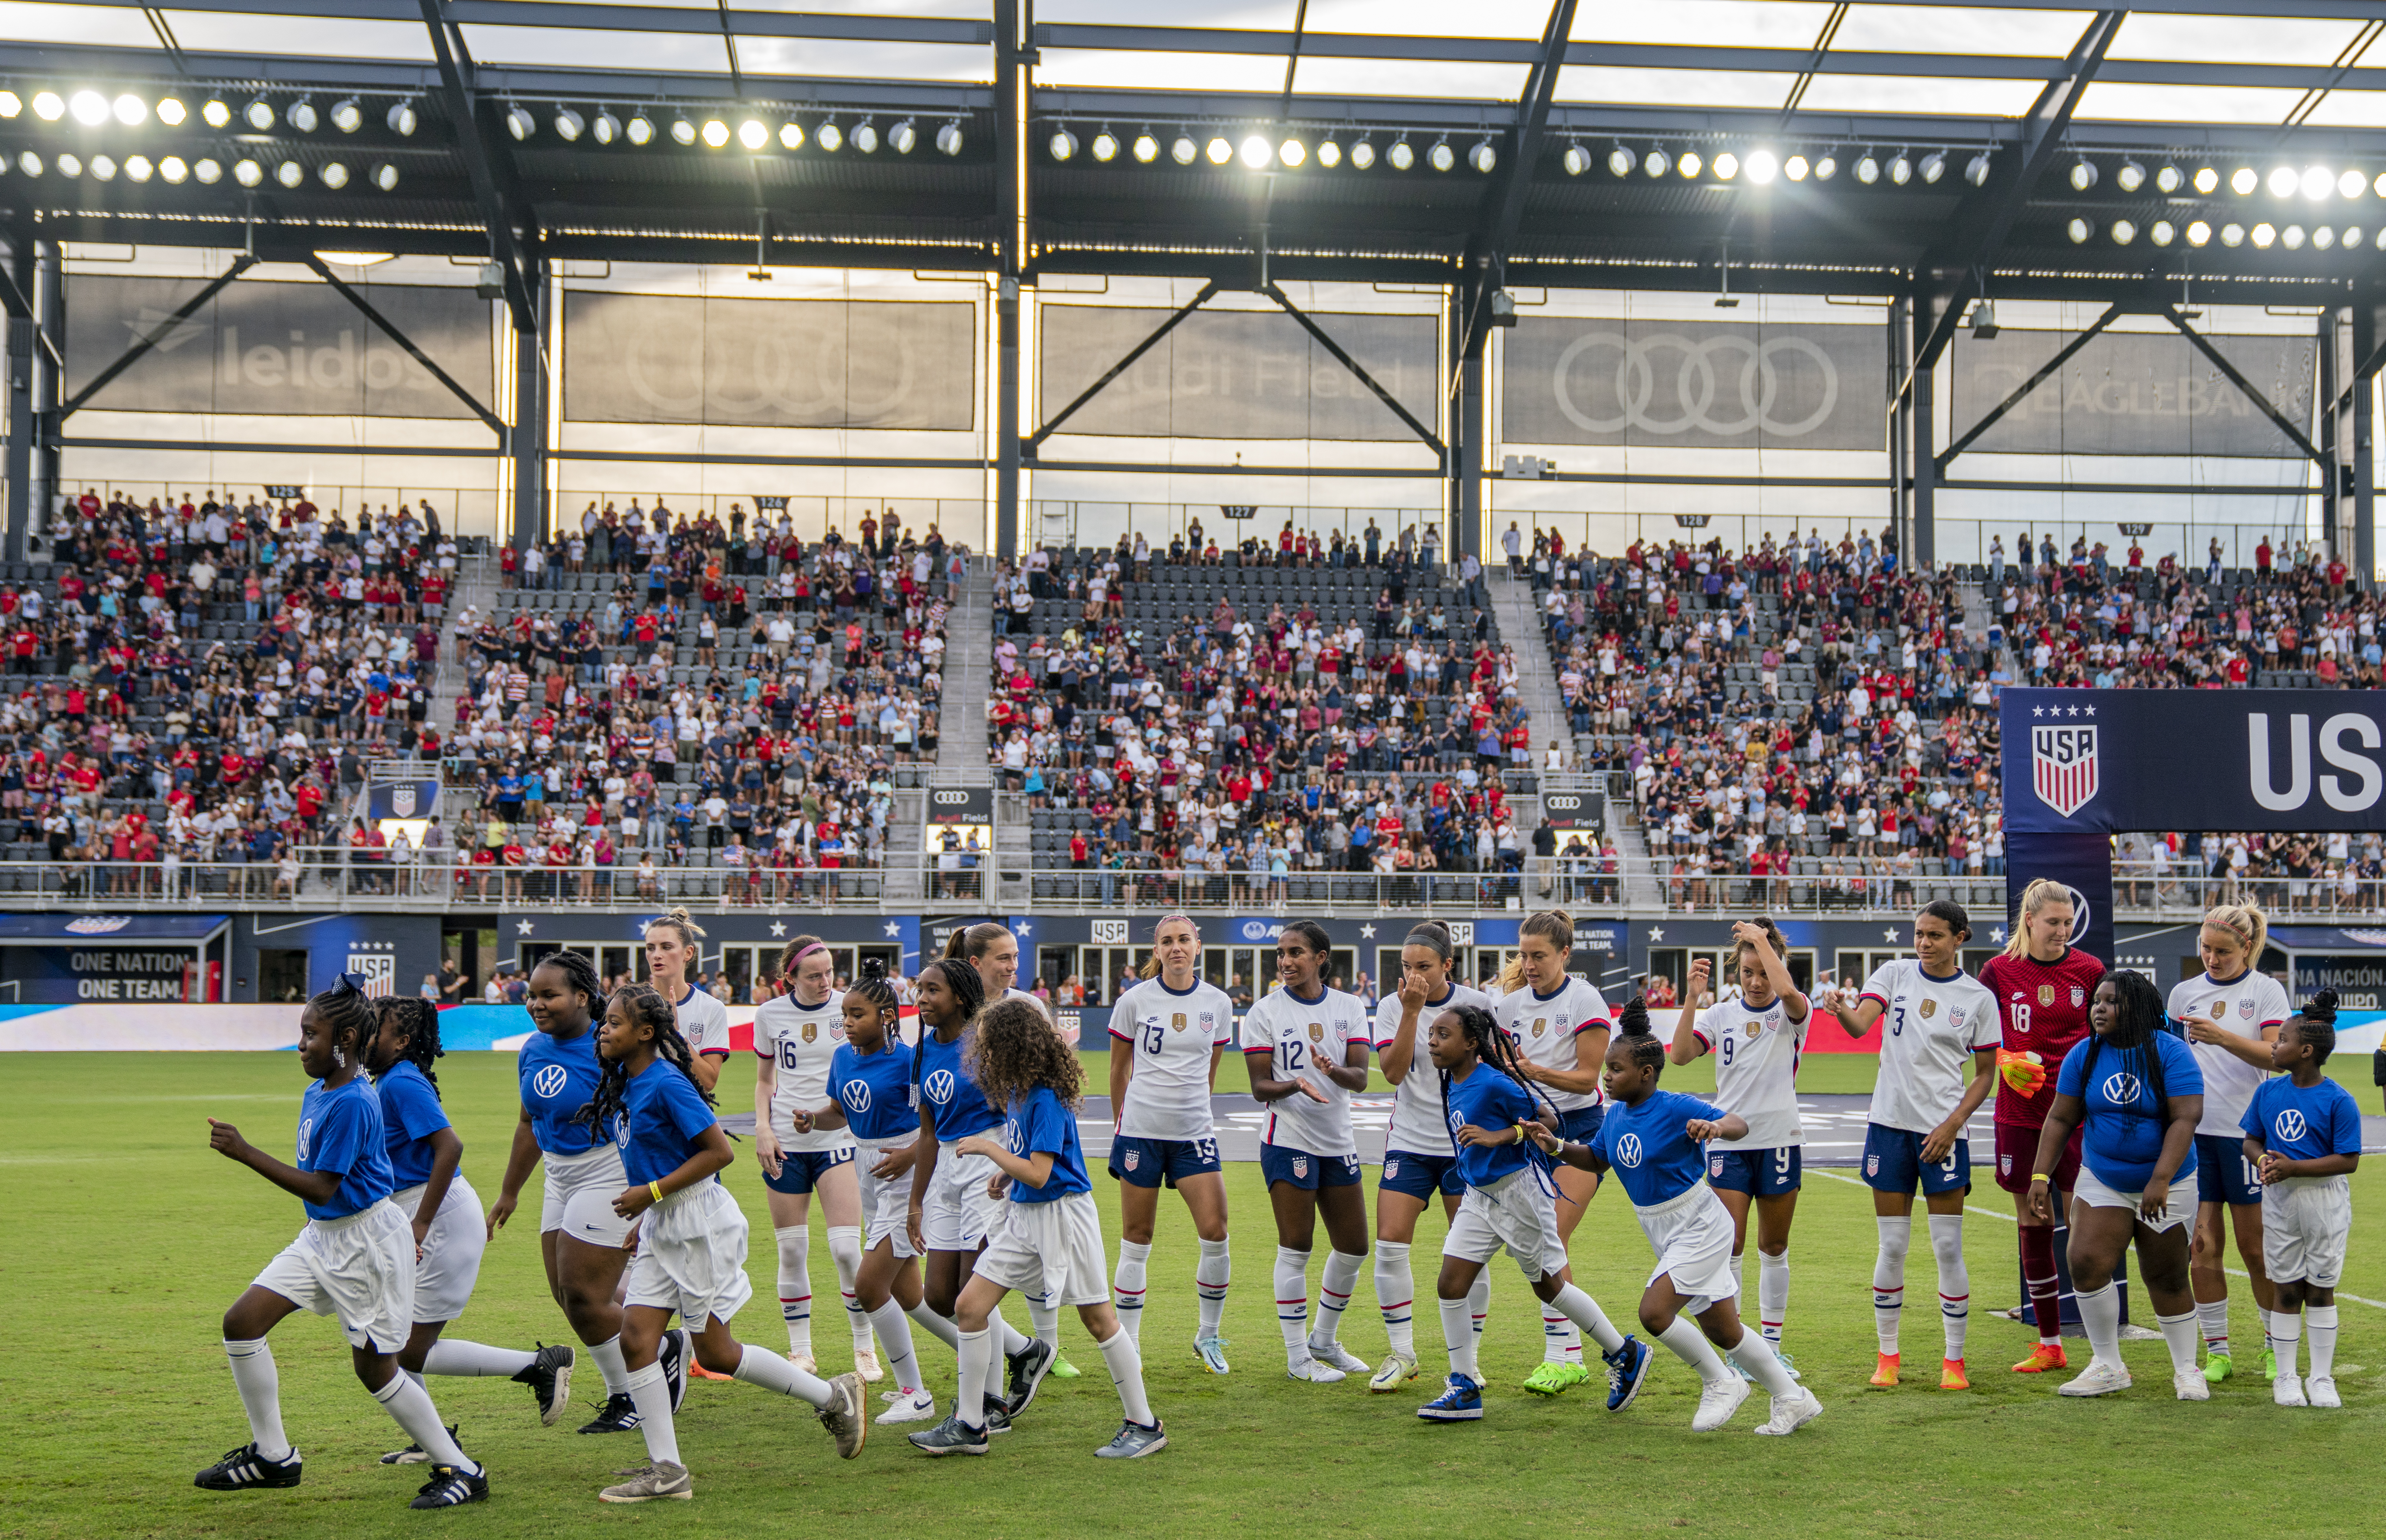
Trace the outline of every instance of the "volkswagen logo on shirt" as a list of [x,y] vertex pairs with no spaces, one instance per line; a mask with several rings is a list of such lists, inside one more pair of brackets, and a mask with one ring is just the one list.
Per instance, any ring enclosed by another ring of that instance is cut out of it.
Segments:
[[561,1093],[567,1083],[568,1072],[564,1066],[551,1064],[539,1069],[532,1078],[532,1090],[542,1098],[551,1098]]
[[296,1153],[298,1159],[302,1162],[308,1158],[313,1121],[310,1117],[303,1121],[299,1128],[296,1142]]
[[865,1113],[870,1109],[872,1097],[867,1083],[858,1080],[848,1080],[841,1087],[839,1098],[848,1109],[854,1113]]
[[2288,1108],[2280,1113],[2274,1122],[2274,1130],[2279,1140],[2282,1143],[2291,1143],[2302,1139],[2307,1132],[2305,1120],[2301,1111],[2293,1108]]
[[2106,1078],[2102,1087],[2108,1103],[2116,1106],[2134,1106],[2141,1098],[2141,1085],[2137,1076],[2124,1072],[2115,1072]]
[[941,1106],[950,1102],[954,1092],[954,1078],[950,1070],[939,1070],[930,1073],[923,1083],[923,1089],[929,1100],[936,1105]]
[[1639,1137],[1634,1133],[1626,1133],[1615,1144],[1615,1163],[1625,1167],[1637,1169],[1642,1161],[1642,1146]]

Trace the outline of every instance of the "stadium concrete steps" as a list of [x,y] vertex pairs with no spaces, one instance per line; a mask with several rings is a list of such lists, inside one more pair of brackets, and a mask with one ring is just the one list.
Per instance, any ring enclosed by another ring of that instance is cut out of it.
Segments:
[[1024,908],[1030,900],[1034,856],[1031,835],[1032,820],[1023,794],[998,790],[995,794],[996,819],[994,845],[995,899],[998,907]]
[[893,795],[893,804],[888,815],[886,844],[883,863],[882,895],[886,900],[916,905],[923,895],[923,878],[921,870],[924,841],[923,824],[925,791],[915,788],[898,788]]
[[965,589],[956,601],[947,625],[948,648],[944,670],[943,706],[939,717],[938,769],[987,772],[985,718],[992,655],[993,579],[990,562],[973,557]]
[[[1501,558],[1487,570],[1485,580],[1499,635],[1513,651],[1518,662],[1518,690],[1533,730],[1533,765],[1538,769],[1550,737],[1570,744],[1573,735],[1568,728],[1547,638],[1538,620],[1529,579],[1512,575]],[[1541,821],[1540,800],[1537,795],[1514,799],[1520,812],[1518,830],[1529,853],[1531,833]]]
[[487,618],[495,607],[497,591],[496,572],[494,561],[485,554],[471,553],[459,557],[458,587],[441,628],[440,661],[429,716],[445,738],[453,732],[457,705],[462,694],[466,670],[455,662],[456,642],[462,617],[470,610],[479,618]]
[[[1964,605],[1964,624],[1967,633],[1985,637],[1995,616],[1995,608],[1980,582],[1966,580],[1956,582],[1956,591]],[[2008,639],[2008,645],[1998,652],[1997,660],[2002,663],[2011,679],[2019,680],[2018,659],[2013,652]]]

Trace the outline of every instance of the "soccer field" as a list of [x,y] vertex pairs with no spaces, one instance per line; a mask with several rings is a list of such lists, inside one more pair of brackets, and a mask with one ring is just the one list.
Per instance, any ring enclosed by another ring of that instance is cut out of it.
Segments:
[[[1969,1394],[1935,1389],[1940,1325],[1930,1311],[1908,1312],[1905,1388],[1873,1392],[1869,1281],[1876,1239],[1868,1195],[1843,1176],[1810,1172],[1792,1244],[1793,1282],[1786,1344],[1828,1412],[1790,1440],[1757,1439],[1761,1394],[1719,1434],[1691,1434],[1696,1379],[1661,1348],[1649,1390],[1619,1417],[1589,1387],[1548,1402],[1515,1388],[1538,1358],[1538,1310],[1513,1264],[1495,1261],[1483,1423],[1435,1427],[1412,1415],[1434,1392],[1442,1353],[1430,1299],[1442,1221],[1430,1214],[1416,1239],[1422,1377],[1397,1396],[1287,1382],[1270,1294],[1274,1235],[1255,1166],[1228,1167],[1237,1272],[1225,1320],[1234,1373],[1213,1378],[1192,1359],[1194,1235],[1181,1205],[1164,1194],[1142,1339],[1152,1401],[1172,1442],[1151,1460],[1120,1467],[1091,1458],[1120,1419],[1098,1351],[1066,1311],[1062,1350],[1086,1375],[1049,1383],[1019,1427],[983,1459],[928,1461],[888,1428],[842,1464],[806,1408],[740,1383],[695,1383],[679,1426],[697,1500],[615,1509],[594,1497],[613,1470],[645,1461],[637,1435],[574,1435],[602,1385],[585,1354],[565,1423],[540,1429],[525,1390],[500,1380],[431,1379],[433,1399],[492,1472],[492,1501],[446,1514],[406,1509],[422,1471],[375,1463],[404,1438],[357,1383],[333,1323],[297,1314],[273,1333],[288,1430],[308,1461],[300,1489],[222,1496],[194,1490],[192,1473],[248,1436],[220,1346],[220,1315],[302,1221],[297,1202],[206,1148],[207,1115],[287,1158],[303,1081],[295,1055],[12,1055],[0,1158],[10,1192],[0,1265],[12,1308],[0,1330],[0,1401],[19,1439],[0,1536],[563,1534],[593,1523],[668,1534],[900,1534],[909,1536],[1569,1534],[2073,1535],[2111,1530],[2286,1538],[2368,1533],[2386,1499],[2386,1177],[2367,1169],[2355,1179],[2355,1240],[2342,1288],[2342,1411],[2277,1409],[2257,1372],[2222,1384],[2204,1406],[2176,1403],[2159,1342],[2127,1344],[2138,1388],[2103,1402],[2062,1402],[2046,1378],[2011,1375],[2029,1333],[1990,1313],[2018,1301],[2010,1202],[1981,1172],[1966,1233],[1974,1285]],[[535,1189],[521,1218],[491,1246],[472,1307],[450,1333],[509,1346],[571,1339],[537,1262]],[[483,1201],[494,1200],[517,1105],[510,1056],[467,1053],[442,1061],[439,1079]],[[1576,1278],[1626,1330],[1652,1258],[1619,1192],[1597,1199],[1572,1246]],[[748,1259],[757,1296],[737,1320],[741,1338],[778,1351],[767,1213],[748,1147],[726,1180],[763,1241]],[[850,1367],[818,1212],[812,1262],[823,1371]],[[1367,1272],[1341,1333],[1371,1363],[1385,1344]],[[2240,1281],[2231,1309],[2240,1366],[2258,1366],[2259,1322]],[[922,1358],[941,1407],[952,1393],[951,1354],[923,1336]],[[751,1108],[751,1061],[739,1055],[722,1082],[724,1108]],[[1929,1246],[1916,1239],[1908,1292],[1929,1299]],[[1118,1241],[1113,1186],[1097,1174],[1107,1241]]]

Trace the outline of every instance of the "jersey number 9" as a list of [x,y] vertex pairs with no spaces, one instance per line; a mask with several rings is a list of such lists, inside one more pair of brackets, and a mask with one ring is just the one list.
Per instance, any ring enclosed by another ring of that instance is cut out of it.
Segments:
[[1733,1061],[1735,1050],[1735,1042],[1727,1030],[1720,1039],[1718,1045],[1722,1064],[1726,1067],[1729,1067]]

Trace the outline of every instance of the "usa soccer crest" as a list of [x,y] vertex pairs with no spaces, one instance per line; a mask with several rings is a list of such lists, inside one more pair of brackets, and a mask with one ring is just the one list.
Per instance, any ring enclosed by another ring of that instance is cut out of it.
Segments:
[[2055,995],[2053,987],[2050,984],[2041,984],[2038,991],[2038,1004],[2041,1007],[2051,1007],[2054,1004]]
[[1961,1007],[1951,1008],[1949,1018],[1949,1023],[1952,1028],[1959,1029],[1964,1025],[1965,1018],[1965,1012]]
[[1126,1171],[1132,1171],[1137,1169],[1140,1152],[1129,1151],[1124,1154],[1124,1166]]
[[1868,1154],[1865,1158],[1865,1171],[1867,1176],[1877,1176],[1879,1169],[1879,1156]]
[[1384,1174],[1387,1179],[1398,1179],[1400,1161],[1396,1158],[1392,1158],[1386,1161]]
[[411,819],[415,814],[419,805],[417,787],[409,783],[401,783],[392,787],[391,805],[393,816],[398,819]]
[[2085,1002],[2085,986],[2072,985],[2069,991],[2070,1005],[2075,1008],[2081,1008]]
[[2013,1169],[2013,1157],[2008,1153],[2000,1155],[1999,1158],[2001,1170],[2003,1174],[2009,1176]]
[[2096,796],[2099,787],[2098,762],[2098,729],[2091,725],[2033,725],[2031,742],[2033,789],[2041,800],[2059,817],[2069,819]]
[[1306,1179],[1309,1169],[1309,1159],[1304,1156],[1295,1158],[1292,1164],[1295,1179]]
[[1720,1179],[1724,1173],[1726,1160],[1719,1156],[1711,1159],[1710,1168],[1712,1177]]

